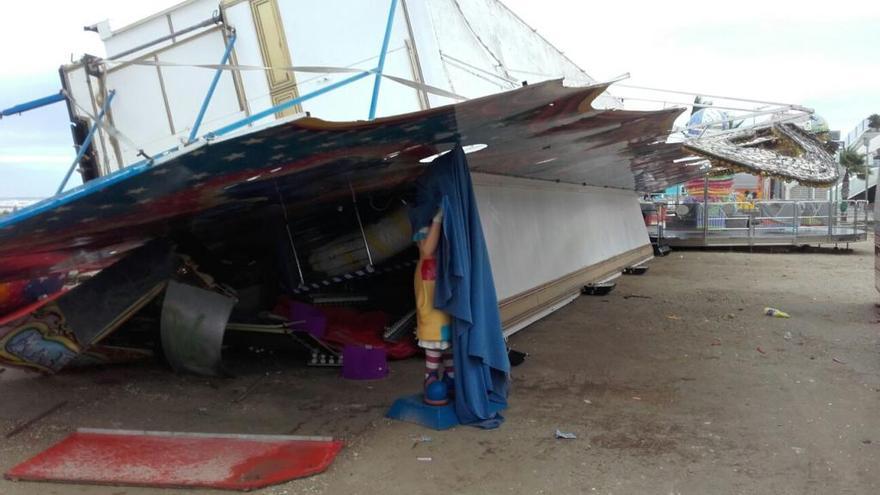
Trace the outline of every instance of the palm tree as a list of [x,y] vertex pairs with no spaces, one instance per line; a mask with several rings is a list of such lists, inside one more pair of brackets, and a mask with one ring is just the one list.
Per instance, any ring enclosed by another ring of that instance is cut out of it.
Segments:
[[857,151],[854,146],[841,150],[839,160],[840,165],[844,167],[845,173],[842,181],[841,194],[841,199],[845,200],[849,199],[849,187],[850,173],[854,173],[859,179],[865,179],[864,166],[864,156]]

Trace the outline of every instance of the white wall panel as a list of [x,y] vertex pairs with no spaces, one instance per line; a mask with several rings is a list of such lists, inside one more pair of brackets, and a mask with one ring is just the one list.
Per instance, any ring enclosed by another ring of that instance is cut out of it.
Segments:
[[[78,65],[70,65],[63,67],[69,82],[68,89],[71,95],[78,105],[84,108],[89,116],[98,114],[92,104],[93,100],[87,81],[88,77],[84,66]],[[99,163],[103,173],[108,173],[120,167],[112,150],[109,138],[104,130],[99,129],[95,137],[93,142],[98,152]],[[76,115],[87,118],[90,124],[94,121],[78,108],[74,106],[74,111]]]
[[635,192],[591,187],[586,187],[474,173],[473,178],[480,215],[488,247],[499,301],[631,250],[647,245],[649,241]]
[[182,5],[169,13],[174,30],[179,31],[211,18],[213,14],[219,10],[219,0],[202,0]]
[[[109,72],[106,77],[108,91],[116,89],[116,94],[111,104],[114,126],[150,154],[160,152],[166,149],[171,135],[165,112],[161,88],[155,67],[131,65]],[[141,159],[137,157],[137,149],[131,149],[120,142],[124,161],[127,165]]]
[[[162,67],[163,79],[176,130],[181,138],[188,136],[216,71],[201,68],[185,67]],[[159,54],[159,61],[166,62],[192,64],[218,64],[225,48],[225,42],[221,33],[217,31],[186,40]],[[203,122],[198,134],[203,135],[207,132],[244,117],[244,113],[240,109],[231,71],[223,71],[206,112]]]
[[[104,40],[107,56],[112,57],[119,53],[144,44],[170,34],[168,23],[166,18],[162,16],[144,22],[136,26],[114,34],[111,38]],[[150,52],[160,48],[169,46],[173,43],[170,40],[165,42],[157,44],[122,58],[128,60],[132,59],[144,53]]]
[[[235,54],[239,65],[264,66],[258,38],[249,3],[243,2],[226,8],[225,13],[226,18],[230,25],[236,29],[237,40],[234,49]],[[272,103],[270,92],[266,76],[264,71],[248,70],[240,72],[245,97],[252,113],[256,113],[271,107]],[[274,119],[270,117],[254,123],[258,126]]]
[[[355,2],[348,0],[326,0],[319,2],[301,2],[280,0],[279,5],[293,65],[313,66],[354,67],[367,69],[376,68],[387,23],[390,1]],[[350,87],[303,103],[303,108],[314,116],[330,120],[348,120],[367,119],[374,80],[371,76]],[[412,80],[412,70],[405,47],[408,32],[402,9],[399,5],[395,15],[386,63],[385,73]],[[420,108],[415,90],[387,80],[382,81],[377,115],[382,116],[414,111]],[[296,73],[300,96],[352,75],[348,74],[317,75],[312,73]]]

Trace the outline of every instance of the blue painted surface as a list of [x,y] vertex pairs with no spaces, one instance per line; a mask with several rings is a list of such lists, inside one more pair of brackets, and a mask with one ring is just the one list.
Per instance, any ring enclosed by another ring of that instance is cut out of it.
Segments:
[[402,397],[396,400],[386,414],[387,418],[418,424],[436,430],[445,430],[457,426],[459,422],[455,410],[455,406],[453,401],[443,406],[433,406],[424,404],[421,393]]
[[417,203],[424,212],[426,204],[433,211],[440,205],[443,211],[442,233],[437,254],[438,262],[434,306],[452,317],[453,347],[456,375],[455,386],[456,410],[460,423],[486,428],[496,428],[504,421],[500,412],[506,408],[509,383],[510,364],[502,330],[497,297],[491,267],[469,171],[467,160],[461,147],[457,146],[454,150],[436,159],[428,170],[417,182],[425,187],[420,188]]
[[354,82],[368,76],[373,71],[365,71],[327,86],[323,88],[285,102],[253,115],[249,117],[233,123],[209,133],[205,137],[208,139],[224,135],[230,132],[248,125],[259,120],[292,107],[298,104]]
[[[224,68],[217,68],[193,126],[188,138],[188,143],[193,142],[196,138],[203,119]],[[229,59],[231,52],[236,40],[236,34],[233,32],[229,39],[223,56],[219,65],[226,65]]]
[[59,93],[40,98],[14,106],[4,110],[0,114],[5,117],[22,113],[65,100],[65,97],[63,93],[59,92]]
[[394,17],[396,12],[397,0],[392,0],[390,8],[378,64],[375,77],[369,113],[369,121],[375,118],[377,108],[380,86],[386,58],[389,43],[392,30]]
[[96,131],[110,106],[113,99],[116,93],[115,90],[111,90],[100,112],[96,117],[96,121],[92,125],[85,139],[81,145],[74,159],[57,190],[56,195],[62,193],[76,166],[90,147]]

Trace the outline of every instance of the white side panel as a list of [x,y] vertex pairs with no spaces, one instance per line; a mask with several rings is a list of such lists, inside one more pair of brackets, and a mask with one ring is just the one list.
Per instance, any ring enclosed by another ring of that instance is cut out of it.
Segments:
[[[596,81],[497,0],[426,0],[427,10],[431,21],[438,51],[431,51],[430,46],[419,47],[423,65],[437,64],[436,58],[440,59],[444,67],[445,81],[433,71],[427,81],[431,84],[446,87],[450,85],[455,92],[471,98],[518,87],[523,80],[534,83],[550,79],[564,78],[567,85],[586,85]],[[618,102],[609,97],[600,97],[596,103],[603,106],[619,106]],[[421,11],[412,8],[414,16]]]
[[[186,2],[166,11],[164,15],[157,15],[125,27],[113,32],[112,36],[104,40],[107,55],[111,57],[126,50],[145,44],[172,33],[172,29],[176,32],[211,18],[214,11],[218,9],[219,0],[201,0],[192,2]],[[138,52],[128,55],[124,59],[129,60],[144,54],[167,47],[181,39],[176,39],[158,43]],[[170,26],[168,20],[169,15],[171,19]]]
[[[326,0],[319,2],[278,2],[293,65],[351,67],[370,69],[377,66],[387,22],[390,2],[382,1],[365,2],[345,0]],[[303,103],[304,110],[327,120],[364,120],[368,117],[374,78],[370,76],[354,84],[338,89],[329,94]],[[405,46],[408,34],[402,9],[398,6],[395,15],[384,72],[411,80],[412,70]],[[390,115],[420,110],[416,91],[385,79],[382,83],[376,116]],[[321,89],[353,74],[332,74],[296,73],[300,96]]]
[[[170,30],[167,21],[166,17],[159,17],[143,23],[134,28],[126,30],[120,33],[114,33],[114,35],[104,41],[106,50],[108,57],[112,57],[122,52],[170,34]],[[126,61],[144,53],[169,46],[173,43],[169,41],[154,45],[142,51],[123,57]]]
[[[264,66],[263,62],[259,42],[250,7],[249,2],[241,2],[225,9],[225,16],[230,25],[236,29],[237,40],[234,49],[238,64],[245,66]],[[253,114],[271,107],[272,103],[270,92],[266,76],[263,71],[248,70],[240,72],[245,97]],[[255,125],[260,125],[275,119],[271,117],[256,122]]]
[[218,11],[220,0],[203,0],[183,5],[179,8],[174,10],[169,13],[174,31],[179,31],[212,18],[213,14]]
[[581,187],[547,182],[480,174],[474,174],[473,179],[482,223],[490,257],[499,301],[626,252],[650,244],[635,192],[590,187]]
[[[89,116],[98,114],[93,106],[93,100],[88,86],[86,69],[82,66],[66,66],[64,70],[66,72],[69,84],[69,91],[76,103],[85,109],[87,114],[82,111],[78,108],[74,107],[75,115],[89,119],[90,124],[93,122]],[[104,131],[99,129],[93,141],[98,152],[98,160],[103,173],[107,173],[108,170],[115,170],[117,167],[115,156],[110,145],[108,137]]]
[[[187,138],[216,71],[199,68],[185,67],[162,67],[164,85],[178,137]],[[225,48],[225,42],[220,31],[216,31],[188,40],[158,54],[160,61],[185,64],[218,64]],[[198,134],[202,135],[209,131],[244,117],[244,112],[240,110],[231,71],[223,71],[207,110]]]
[[[112,103],[113,121],[117,129],[130,138],[138,146],[143,148],[146,153],[151,154],[161,152],[175,144],[165,113],[163,95],[155,67],[132,65],[110,72],[106,75],[107,89],[117,91]],[[140,159],[137,155],[138,150],[120,143],[124,163],[130,164]]]

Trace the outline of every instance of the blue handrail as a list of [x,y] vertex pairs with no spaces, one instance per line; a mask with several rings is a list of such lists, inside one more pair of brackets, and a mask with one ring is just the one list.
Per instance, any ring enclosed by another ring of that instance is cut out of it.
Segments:
[[65,95],[61,92],[58,93],[30,101],[5,109],[0,112],[0,116],[6,117],[22,113],[58,102],[65,100]]
[[391,0],[391,4],[388,17],[379,60],[376,72],[369,113],[369,120],[373,120],[376,114],[380,85],[389,43],[397,4],[397,0]]
[[300,103],[364,78],[374,71],[366,69],[365,71],[302,96],[287,101],[252,115],[251,116],[210,132],[204,136],[207,139],[213,139],[250,124],[256,121],[269,116],[275,113],[283,111]]
[[85,139],[80,147],[74,160],[70,166],[62,182],[56,192],[57,195],[62,193],[66,185],[76,166],[88,150],[93,139],[94,135],[111,103],[115,95],[115,89],[108,92],[108,97],[104,103],[100,112],[96,117],[95,121],[91,127]]
[[[192,128],[188,138],[187,144],[194,142],[199,129],[221,75],[223,71],[223,67],[218,67],[216,70],[208,90]],[[236,40],[236,33],[233,31],[227,43],[225,51],[219,65],[223,66],[227,63]]]

